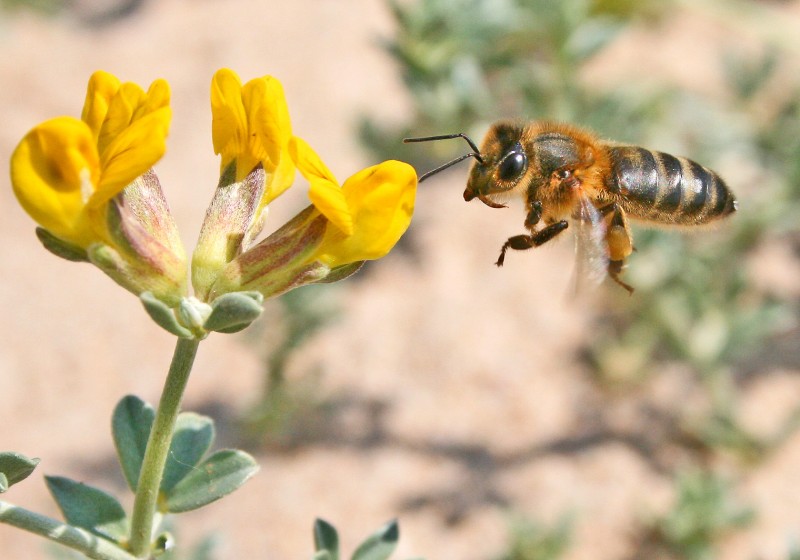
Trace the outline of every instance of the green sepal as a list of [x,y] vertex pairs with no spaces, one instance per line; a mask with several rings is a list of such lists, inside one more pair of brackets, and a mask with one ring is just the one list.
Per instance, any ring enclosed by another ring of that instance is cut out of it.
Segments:
[[214,422],[211,418],[190,412],[185,412],[178,415],[161,484],[162,492],[167,493],[194,469],[210,448],[215,436]]
[[120,400],[114,410],[112,417],[112,435],[124,476],[131,490],[136,491],[141,468],[147,444],[155,415],[153,407],[136,396],[129,395]]
[[165,512],[176,513],[194,510],[213,502],[237,489],[256,473],[259,468],[254,458],[245,452],[237,450],[221,450],[213,454],[194,469],[169,491],[165,493]]
[[90,262],[86,250],[74,245],[68,243],[51,234],[50,232],[43,228],[37,227],[35,231],[37,237],[45,249],[59,257],[74,262]]
[[203,327],[203,325],[211,314],[212,309],[210,305],[192,296],[186,298],[182,298],[176,309],[176,317],[180,325],[189,330],[194,337],[201,340],[208,336],[208,332]]
[[339,539],[337,531],[334,526],[318,517],[315,521],[313,530],[314,536],[315,550],[318,552],[328,552],[330,560],[338,560],[339,556]]
[[366,261],[356,261],[358,262],[351,263],[334,268],[323,278],[316,283],[331,283],[340,281],[354,274],[360,270]]
[[328,550],[322,550],[318,551],[313,555],[312,560],[334,560],[333,556],[332,556]]
[[124,509],[114,497],[99,489],[62,477],[54,477],[46,476],[45,480],[49,490],[57,503],[65,519],[69,524],[86,530],[98,536],[118,543],[123,542],[128,538],[129,524]]
[[204,330],[228,333],[244,329],[262,314],[264,295],[255,291],[245,291],[243,292],[230,292],[222,295],[211,302],[212,312],[203,325]]
[[139,297],[147,313],[155,323],[172,334],[181,338],[193,338],[192,332],[181,325],[178,320],[174,312],[168,305],[157,298],[150,292],[142,292]]
[[399,538],[399,527],[396,520],[393,520],[383,526],[365,540],[352,555],[351,560],[384,560],[388,559],[396,548]]
[[19,453],[13,452],[0,452],[0,493],[4,493],[11,486],[25,479],[33,472],[40,461],[38,458],[29,458]]

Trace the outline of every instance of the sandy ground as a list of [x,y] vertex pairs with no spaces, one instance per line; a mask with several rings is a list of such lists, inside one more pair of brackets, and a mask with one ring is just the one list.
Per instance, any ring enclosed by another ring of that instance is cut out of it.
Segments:
[[[222,534],[219,559],[306,558],[312,553],[311,524],[318,515],[339,526],[345,551],[386,520],[399,516],[401,527],[400,558],[487,560],[503,549],[509,509],[548,523],[572,513],[576,532],[567,560],[623,558],[635,521],[669,503],[671,479],[625,437],[598,437],[597,416],[605,405],[574,356],[576,347],[589,335],[586,308],[563,300],[571,269],[571,243],[565,242],[510,261],[501,272],[491,266],[500,241],[519,231],[517,218],[461,202],[462,174],[456,173],[421,188],[414,225],[416,257],[397,252],[335,291],[343,311],[338,322],[316,337],[292,369],[320,368],[319,391],[342,406],[336,424],[313,443],[291,450],[249,448],[262,464],[262,472],[233,497],[179,518],[181,533],[190,541],[215,529]],[[31,125],[59,114],[79,115],[89,73],[101,68],[143,85],[160,76],[172,84],[174,117],[167,155],[157,168],[187,246],[191,247],[216,180],[218,163],[211,149],[208,86],[214,70],[227,65],[246,78],[272,73],[284,84],[296,133],[311,142],[340,179],[368,164],[352,133],[355,119],[365,111],[391,121],[409,109],[396,70],[376,46],[376,39],[391,32],[390,17],[376,0],[270,2],[161,0],[115,25],[90,30],[70,21],[20,17],[0,23],[0,154],[8,154]],[[56,517],[41,473],[69,476],[126,496],[108,430],[110,413],[118,399],[129,392],[156,401],[174,342],[145,316],[138,302],[91,267],[57,260],[38,246],[30,219],[18,208],[8,187],[7,158],[2,156],[0,200],[1,307],[7,310],[0,328],[0,447],[43,458],[37,474],[5,496],[11,501]],[[790,540],[800,538],[800,435],[791,440],[740,485],[741,495],[762,513],[754,526],[725,544],[720,559],[784,559]],[[263,353],[271,334],[268,315],[261,335],[212,336],[202,344],[184,406],[216,415],[224,428],[253,402],[262,386]],[[797,371],[776,371],[752,387],[742,404],[755,424],[769,430],[800,397]],[[0,559],[45,559],[40,539],[0,525]],[[278,224],[304,205],[302,187],[275,205],[272,222]],[[664,407],[682,394],[680,372],[654,383]],[[621,406],[610,421],[624,432],[643,418],[634,408]]]

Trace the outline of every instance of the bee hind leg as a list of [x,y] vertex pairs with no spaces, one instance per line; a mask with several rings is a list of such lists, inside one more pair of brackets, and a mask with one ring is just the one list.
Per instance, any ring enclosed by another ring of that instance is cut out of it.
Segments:
[[503,266],[505,255],[508,249],[521,250],[525,250],[542,245],[563,231],[568,227],[567,221],[563,220],[549,225],[540,230],[532,232],[530,235],[519,235],[511,237],[503,244],[499,257],[495,264],[499,267]]
[[609,277],[633,295],[634,288],[620,279],[625,263],[625,259],[634,251],[632,235],[625,213],[617,203],[612,203],[598,210],[604,217],[610,215],[605,236],[610,258],[607,269]]
[[615,282],[623,288],[628,291],[629,295],[632,295],[635,291],[633,287],[621,280],[620,275],[624,268],[625,260],[609,260],[607,269],[609,277]]

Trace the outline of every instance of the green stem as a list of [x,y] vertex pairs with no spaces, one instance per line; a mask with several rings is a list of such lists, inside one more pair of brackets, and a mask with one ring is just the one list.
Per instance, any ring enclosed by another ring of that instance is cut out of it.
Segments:
[[136,560],[136,558],[112,542],[99,537],[84,530],[6,502],[0,501],[0,522],[13,526],[44,537],[64,546],[77,550],[89,558],[104,560]]
[[179,412],[182,398],[200,340],[179,338],[175,350],[144,456],[136,493],[131,521],[131,531],[129,545],[130,552],[139,559],[149,555],[153,529],[153,522],[158,504],[159,490],[171,442],[176,419]]

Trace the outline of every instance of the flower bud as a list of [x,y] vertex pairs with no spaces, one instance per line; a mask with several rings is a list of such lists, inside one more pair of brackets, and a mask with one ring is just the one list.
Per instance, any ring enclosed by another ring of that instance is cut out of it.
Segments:
[[157,177],[151,171],[137,179],[107,205],[107,229],[109,237],[109,243],[95,243],[88,250],[90,260],[119,284],[137,295],[147,291],[171,306],[177,305],[187,291],[186,257],[174,222],[162,194]]
[[258,165],[242,181],[235,181],[236,167],[234,162],[223,173],[203,223],[198,243],[192,258],[192,282],[196,295],[201,299],[205,300],[220,271],[249,245],[254,237],[261,231],[266,207],[261,211],[260,206],[266,182],[266,175],[262,166]]

